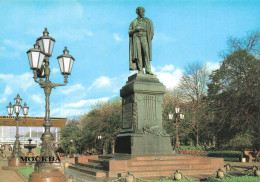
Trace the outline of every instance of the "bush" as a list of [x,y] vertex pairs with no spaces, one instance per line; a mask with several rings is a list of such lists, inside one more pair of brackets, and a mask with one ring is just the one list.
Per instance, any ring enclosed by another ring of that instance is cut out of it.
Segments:
[[243,153],[240,151],[208,151],[208,156],[211,157],[216,157],[231,158],[241,158],[243,157]]
[[207,151],[199,150],[181,150],[181,153],[187,155],[202,156],[207,156]]
[[199,151],[203,150],[203,147],[201,146],[195,147],[197,146],[180,146],[180,150],[199,150]]
[[241,151],[247,149],[252,150],[253,148],[253,143],[254,137],[252,135],[248,134],[244,134],[240,133],[242,134],[238,134],[227,143],[222,146],[222,147],[225,151],[227,149],[235,150],[239,150]]

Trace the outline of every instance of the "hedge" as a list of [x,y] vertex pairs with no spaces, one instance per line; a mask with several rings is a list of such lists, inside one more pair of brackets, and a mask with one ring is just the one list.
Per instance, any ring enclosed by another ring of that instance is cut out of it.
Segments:
[[181,153],[185,155],[189,155],[200,156],[207,156],[207,151],[199,150],[181,150]]
[[203,147],[201,146],[196,147],[194,146],[180,146],[180,150],[203,150]]
[[208,156],[211,157],[221,157],[225,158],[223,157],[228,158],[241,158],[243,157],[243,153],[240,151],[208,151]]

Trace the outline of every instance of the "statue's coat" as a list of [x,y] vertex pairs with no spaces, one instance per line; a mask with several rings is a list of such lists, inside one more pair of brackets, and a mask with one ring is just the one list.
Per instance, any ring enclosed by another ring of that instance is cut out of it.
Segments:
[[[136,26],[138,19],[137,21],[137,18],[130,23],[129,32],[129,69],[132,70],[137,70],[136,58],[137,59],[138,59],[137,50],[136,45],[137,47],[135,40],[134,40],[135,38],[133,33],[131,33],[132,31]],[[152,21],[148,18],[144,17],[144,18],[146,21],[146,29],[147,41],[149,49],[149,59],[151,62],[152,58],[152,46],[151,42],[153,38],[154,33]]]

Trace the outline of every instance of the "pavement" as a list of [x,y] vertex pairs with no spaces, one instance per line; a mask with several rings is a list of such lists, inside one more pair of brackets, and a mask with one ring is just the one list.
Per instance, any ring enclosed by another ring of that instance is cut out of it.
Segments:
[[4,161],[0,161],[0,182],[25,182],[25,180],[14,170],[3,170],[2,168],[3,166],[7,166],[8,164],[8,163],[7,159],[2,160]]

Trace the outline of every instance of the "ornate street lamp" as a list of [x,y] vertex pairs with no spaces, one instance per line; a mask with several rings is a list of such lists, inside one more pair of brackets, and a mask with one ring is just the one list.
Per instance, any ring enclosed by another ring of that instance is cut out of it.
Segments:
[[22,109],[24,117],[28,114],[29,108],[25,102],[23,108],[21,105],[22,100],[18,94],[16,98],[14,98],[15,103],[16,104],[12,105],[11,101],[7,107],[8,115],[11,116],[13,115],[13,111],[15,112],[15,116],[14,119],[16,122],[16,139],[14,143],[14,147],[11,155],[9,159],[8,160],[8,167],[14,167],[25,166],[25,163],[21,163],[19,157],[24,157],[24,155],[21,151],[20,149],[19,132],[19,123],[20,119],[19,118],[20,110]]
[[[30,67],[34,72],[34,81],[40,85],[40,87],[44,89],[45,97],[45,122],[43,125],[45,130],[41,137],[42,143],[42,147],[40,157],[40,159],[45,159],[45,161],[40,160],[36,163],[34,171],[30,177],[29,181],[35,181],[40,180],[43,178],[48,181],[57,180],[65,180],[65,176],[63,167],[61,163],[56,163],[48,162],[48,159],[53,157],[56,158],[58,157],[53,147],[53,142],[54,138],[52,133],[50,131],[51,124],[50,111],[50,104],[49,99],[51,92],[52,88],[59,86],[64,86],[68,83],[67,78],[70,74],[72,69],[73,64],[75,60],[69,53],[66,46],[62,55],[57,57],[60,66],[61,72],[64,76],[64,84],[59,84],[53,83],[49,80],[50,74],[49,61],[49,57],[51,57],[55,41],[52,37],[50,37],[46,27],[44,31],[42,37],[38,38],[34,47],[34,48],[27,51]],[[38,173],[45,173],[49,173],[47,178],[42,176]]]
[[[176,130],[176,139],[174,151],[179,154],[181,153],[179,146],[179,142],[178,127],[179,123],[178,122],[179,119],[183,120],[184,118],[184,114],[180,113],[180,107],[176,107],[175,110],[176,116],[175,114],[176,120],[176,124],[175,122]],[[168,115],[169,120],[172,121],[174,117],[174,115],[172,111],[170,111]]]

